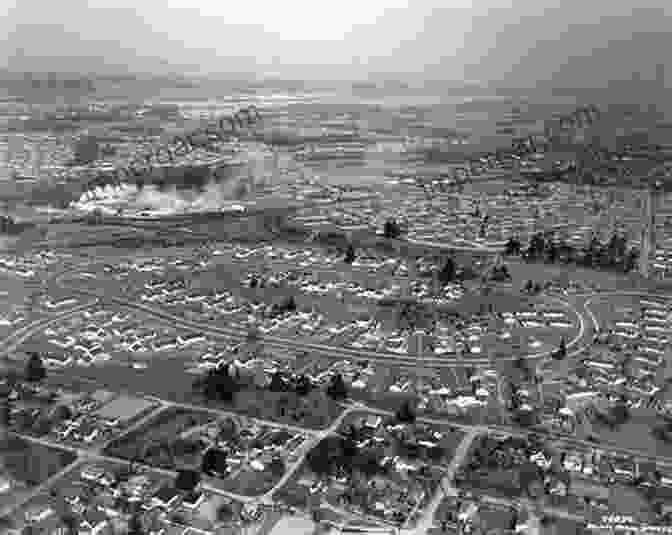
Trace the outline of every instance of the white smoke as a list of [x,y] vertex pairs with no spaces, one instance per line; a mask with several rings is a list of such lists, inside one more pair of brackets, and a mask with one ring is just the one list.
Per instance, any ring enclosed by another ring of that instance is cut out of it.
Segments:
[[133,204],[140,209],[145,209],[165,213],[180,213],[186,211],[190,204],[178,191],[174,186],[164,190],[160,190],[155,186],[149,185],[137,191]]
[[163,214],[218,210],[237,200],[237,192],[241,181],[247,183],[252,176],[258,182],[265,172],[265,153],[261,151],[248,152],[248,163],[240,178],[231,178],[218,181],[213,178],[200,190],[178,190],[174,185],[162,190],[150,183],[139,189],[135,183],[123,183],[119,186],[108,185],[84,192],[78,201],[72,202],[72,207],[79,210],[90,211],[98,208],[112,210],[120,209],[132,211],[152,211]]
[[146,185],[142,188],[138,188],[135,184],[124,184],[120,187],[109,186],[97,187],[82,194],[80,198],[70,206],[75,209],[89,212],[98,209],[115,210],[119,208],[132,211],[150,211],[164,214],[219,210],[235,199],[238,178],[222,182],[209,181],[201,191],[191,190],[181,191],[174,186],[161,190],[153,185]]

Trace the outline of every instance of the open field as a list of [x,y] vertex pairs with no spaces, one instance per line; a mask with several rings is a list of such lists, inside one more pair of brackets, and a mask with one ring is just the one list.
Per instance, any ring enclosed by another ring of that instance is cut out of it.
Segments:
[[26,494],[62,470],[75,461],[76,455],[70,452],[37,444],[15,436],[10,435],[0,439],[0,462],[2,466],[3,480],[9,483],[9,490],[0,494],[0,507],[4,507],[12,504]]
[[75,455],[67,451],[50,448],[11,435],[0,442],[0,456],[7,472],[18,481],[22,481],[32,486],[38,485],[75,460]]

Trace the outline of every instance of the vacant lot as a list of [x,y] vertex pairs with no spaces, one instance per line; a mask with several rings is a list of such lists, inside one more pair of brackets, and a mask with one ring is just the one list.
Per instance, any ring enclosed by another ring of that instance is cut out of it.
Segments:
[[163,456],[165,452],[162,447],[171,445],[179,434],[192,427],[202,425],[211,421],[215,418],[212,414],[178,408],[169,408],[147,423],[140,428],[119,439],[113,441],[105,450],[106,454],[128,460],[139,459],[148,464],[155,466],[165,466],[170,463]]

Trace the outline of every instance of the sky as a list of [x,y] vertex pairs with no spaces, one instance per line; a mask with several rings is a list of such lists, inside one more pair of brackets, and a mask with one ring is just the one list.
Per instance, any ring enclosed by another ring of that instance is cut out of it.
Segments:
[[657,62],[672,62],[663,51],[671,49],[670,10],[662,0],[639,0],[636,13],[626,3],[601,0],[287,0],[222,1],[164,0],[63,0],[54,3],[41,0],[0,0],[0,64],[15,70],[51,70],[107,73],[130,72],[251,73],[298,79],[361,79],[372,73],[398,73],[418,78],[520,82],[524,85],[551,78],[561,79],[566,85],[597,84],[629,76],[636,68],[651,73]]

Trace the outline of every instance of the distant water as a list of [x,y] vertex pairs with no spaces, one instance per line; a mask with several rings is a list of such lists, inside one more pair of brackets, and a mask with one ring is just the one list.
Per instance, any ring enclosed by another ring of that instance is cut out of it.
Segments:
[[[460,96],[414,92],[403,94],[386,94],[383,90],[369,91],[363,96],[344,90],[300,93],[272,92],[253,95],[245,94],[190,99],[186,98],[161,101],[176,104],[191,117],[225,115],[253,104],[261,110],[272,110],[279,125],[283,118],[290,124],[294,119],[302,128],[309,129],[320,126],[320,122],[352,112],[363,132],[367,130],[392,130],[393,135],[431,136],[433,129],[453,130],[469,138],[470,145],[450,147],[457,160],[473,153],[511,145],[510,137],[496,134],[496,123],[509,118],[512,110],[511,97],[494,95]],[[340,162],[330,161],[310,164],[306,174],[332,184],[383,183],[386,171],[407,167],[397,151],[379,152],[372,148],[360,164],[344,165]],[[538,117],[549,116],[560,102],[550,99],[548,108],[536,106],[541,112]],[[246,176],[249,171],[246,166],[230,172],[237,178]],[[531,129],[541,131],[540,125],[531,125]],[[422,122],[410,129],[409,124]],[[407,117],[399,114],[402,112],[410,113]],[[416,119],[409,116],[417,113]],[[408,107],[416,111],[408,112]]]

